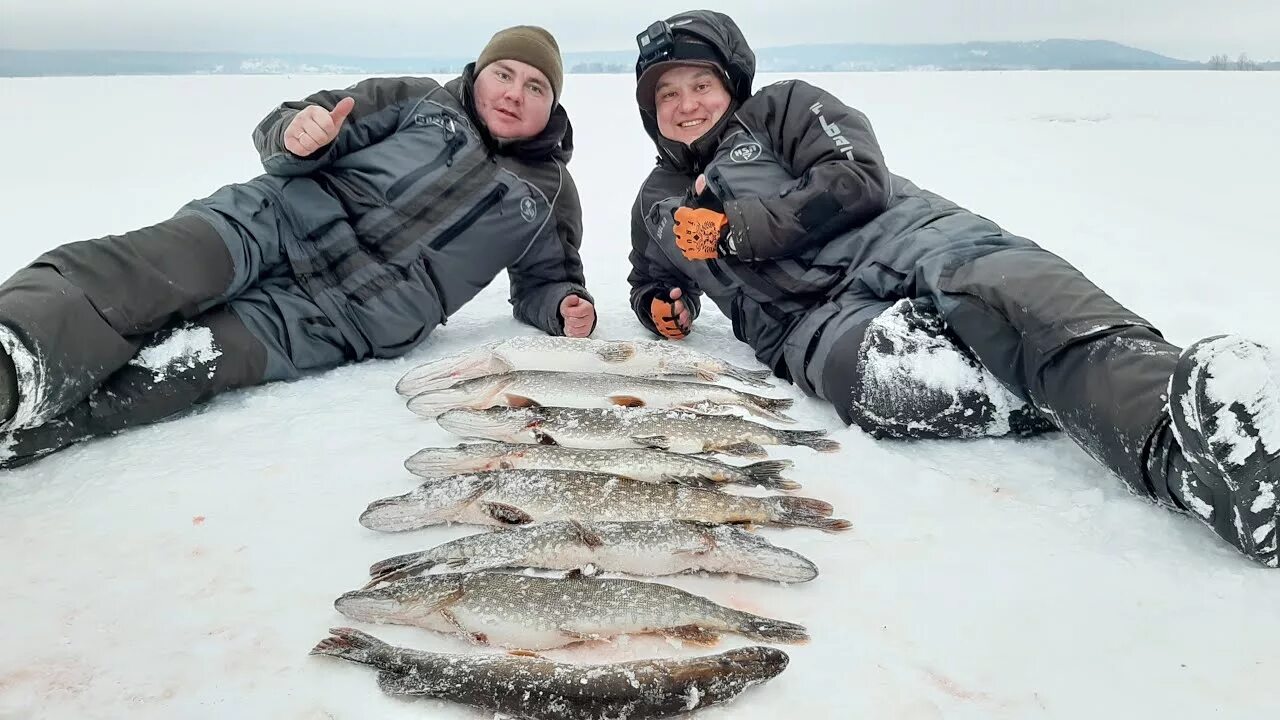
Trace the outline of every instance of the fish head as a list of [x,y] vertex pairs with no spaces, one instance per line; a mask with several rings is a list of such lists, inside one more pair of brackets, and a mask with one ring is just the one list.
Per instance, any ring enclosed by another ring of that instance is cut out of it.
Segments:
[[336,610],[349,617],[363,622],[421,625],[433,614],[446,607],[461,595],[462,585],[462,576],[455,574],[440,574],[401,579],[378,587],[344,593],[333,603]]
[[491,470],[508,469],[512,466],[506,460],[520,450],[507,443],[491,442],[460,443],[454,447],[438,448],[426,448],[416,453],[405,462],[405,467],[411,472],[426,477],[435,477],[451,475],[457,473],[477,472]]
[[513,408],[497,407],[482,410],[459,408],[447,411],[436,418],[439,425],[446,430],[461,436],[483,438],[504,442],[535,443],[540,442],[540,434],[536,431],[542,420],[541,414],[535,408]]
[[479,475],[462,474],[428,481],[412,492],[402,495],[380,499],[371,503],[358,519],[363,526],[380,531],[399,531],[416,529],[451,521],[492,486],[493,480]]
[[512,381],[512,375],[493,375],[464,381],[449,387],[423,392],[411,398],[407,404],[408,409],[422,417],[435,418],[454,408],[488,408],[498,403],[499,395]]

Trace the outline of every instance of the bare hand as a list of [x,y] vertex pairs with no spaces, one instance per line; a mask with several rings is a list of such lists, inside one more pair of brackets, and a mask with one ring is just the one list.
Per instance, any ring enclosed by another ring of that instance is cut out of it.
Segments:
[[694,188],[695,195],[701,195],[706,188],[706,181],[705,174],[700,174],[695,181]]
[[346,97],[339,101],[331,112],[318,105],[310,105],[297,113],[284,132],[284,142],[287,150],[300,157],[308,157],[335,139],[355,103],[354,98]]
[[577,295],[568,295],[560,302],[559,311],[564,323],[564,331],[566,336],[576,338],[587,337],[592,330],[596,320],[596,316],[593,304]]

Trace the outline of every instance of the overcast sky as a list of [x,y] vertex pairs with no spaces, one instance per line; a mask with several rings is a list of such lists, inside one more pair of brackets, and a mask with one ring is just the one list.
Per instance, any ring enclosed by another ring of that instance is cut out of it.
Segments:
[[120,49],[230,51],[391,56],[474,56],[496,29],[518,23],[540,24],[553,31],[565,51],[634,49],[634,35],[652,20],[691,8],[710,7],[734,16],[754,47],[823,42],[921,43],[1062,38],[1108,39],[1184,59],[1203,60],[1216,53],[1247,53],[1255,59],[1280,59],[1280,0],[742,0],[700,4],[661,1],[569,0],[464,0],[458,3],[423,0],[147,0],[0,0],[0,49]]

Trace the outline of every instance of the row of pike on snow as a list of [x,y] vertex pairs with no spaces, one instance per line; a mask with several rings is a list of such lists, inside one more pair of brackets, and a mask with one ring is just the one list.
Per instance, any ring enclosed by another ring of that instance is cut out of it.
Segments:
[[[665,584],[594,576],[601,571],[649,577],[689,572],[732,573],[788,583],[811,581],[819,572],[812,562],[741,527],[756,525],[811,527],[834,533],[849,527],[824,500],[788,495],[747,496],[722,491],[728,484],[791,492],[801,486],[783,476],[791,461],[770,459],[739,467],[710,456],[767,457],[765,445],[802,445],[827,453],[840,448],[821,431],[779,429],[735,415],[738,410],[784,424],[791,399],[761,396],[714,383],[724,377],[762,388],[769,373],[733,366],[713,356],[658,342],[522,337],[492,343],[412,369],[396,385],[411,410],[466,438],[491,441],[420,450],[404,463],[409,471],[427,480],[410,493],[376,500],[359,516],[362,526],[393,533],[453,522],[499,528],[373,564],[368,584],[335,600],[336,610],[359,621],[413,625],[508,649],[507,655],[442,655],[393,646],[352,628],[337,628],[311,652],[373,666],[384,693],[444,699],[516,718],[660,718],[719,704],[782,673],[790,660],[785,651],[756,645],[708,656],[592,665],[562,663],[539,657],[534,651],[627,634],[656,633],[699,644],[714,644],[722,632],[767,642],[796,643],[809,639],[804,626],[733,609]],[[563,576],[534,576],[533,570],[569,571]]]

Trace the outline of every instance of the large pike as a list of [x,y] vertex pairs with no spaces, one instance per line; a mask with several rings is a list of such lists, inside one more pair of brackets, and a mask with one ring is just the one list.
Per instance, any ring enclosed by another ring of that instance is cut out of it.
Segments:
[[527,650],[553,648],[584,641],[608,639],[623,634],[657,633],[703,644],[715,643],[721,633],[733,633],[761,641],[795,643],[809,640],[804,626],[732,609],[668,585],[630,580],[588,578],[580,575],[555,579],[498,572],[436,574],[402,579],[380,587],[348,592],[335,601],[336,610],[359,621],[410,625],[444,633],[462,635],[473,642]]
[[754,497],[734,495],[673,484],[654,484],[602,473],[559,470],[498,470],[429,480],[410,493],[373,501],[360,516],[360,524],[378,531],[406,531],[449,522],[480,525],[507,526],[569,520],[582,522],[680,520],[717,524],[729,523],[808,527],[834,532],[850,528],[849,521],[830,518],[832,505],[817,499],[789,496]]
[[754,386],[767,387],[768,370],[752,370],[736,366],[710,355],[686,349],[669,342],[655,341],[617,341],[537,335],[511,338],[484,344],[467,351],[417,366],[405,374],[395,387],[400,394],[411,397],[425,391],[439,389],[476,377],[528,370],[548,370],[605,373],[638,377],[688,376],[710,381],[726,377]]
[[370,585],[423,573],[443,564],[452,570],[477,571],[504,568],[531,568],[553,570],[570,570],[592,566],[599,570],[645,576],[669,575],[700,571],[737,574],[782,582],[807,582],[818,575],[816,565],[796,552],[776,546],[759,536],[737,527],[670,520],[647,522],[615,522],[581,523],[574,521],[553,522],[467,536],[424,551],[397,556],[372,565]]
[[709,452],[748,457],[768,457],[763,445],[803,445],[822,452],[834,452],[840,448],[839,443],[825,438],[826,432],[777,429],[734,416],[701,414],[689,411],[628,409],[592,409],[543,407],[525,408],[454,409],[443,414],[436,420],[443,428],[460,436],[507,442],[556,445],[587,449],[632,448],[658,448],[684,454]]
[[586,449],[515,443],[477,442],[459,444],[455,447],[422,449],[405,461],[406,470],[425,478],[443,477],[460,473],[502,469],[564,469],[611,473],[646,482],[674,482],[710,489],[726,483],[786,490],[798,489],[800,485],[780,475],[794,464],[788,460],[772,460],[737,466],[713,459],[648,448]]
[[494,654],[472,655],[433,653],[392,646],[370,635],[351,628],[335,628],[309,654],[331,656],[377,669],[377,686],[388,695],[438,698],[519,720],[645,720],[669,717],[727,702],[749,687],[771,680],[788,666],[788,654],[775,648],[760,646],[744,647],[714,655],[681,659],[651,659],[600,665],[561,664],[535,655]]
[[783,422],[794,422],[783,412],[793,404],[793,399],[765,397],[714,384],[678,380],[631,377],[598,373],[539,371],[517,371],[467,380],[446,388],[426,391],[409,399],[408,408],[421,416],[433,418],[453,408],[526,407],[548,406],[584,408],[639,407],[695,409],[707,414],[724,414],[736,407],[763,418]]

